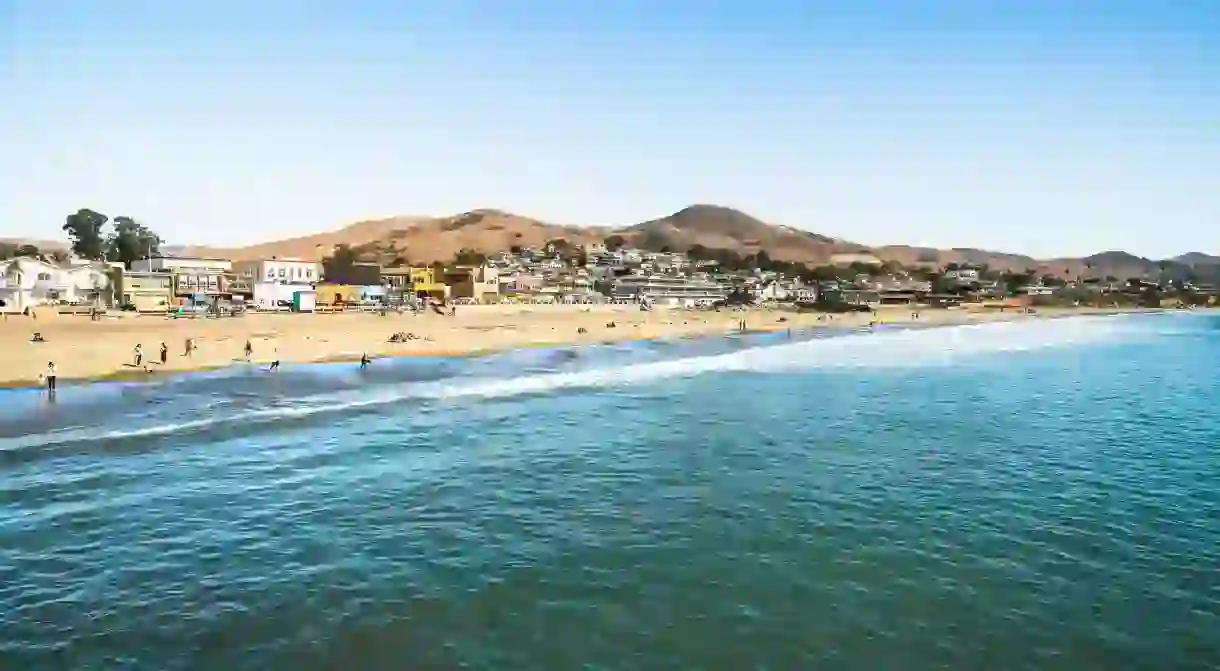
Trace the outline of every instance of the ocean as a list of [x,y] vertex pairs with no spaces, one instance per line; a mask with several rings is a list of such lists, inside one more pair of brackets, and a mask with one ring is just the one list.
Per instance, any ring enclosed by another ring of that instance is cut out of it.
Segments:
[[287,365],[276,375],[240,368],[170,378],[156,385],[109,383],[63,386],[53,404],[33,390],[0,391],[0,669],[308,670],[313,669],[1216,669],[1220,659],[1220,315],[1199,313],[1095,317],[844,333],[813,331],[518,351],[477,358],[378,360],[364,373],[351,364]]

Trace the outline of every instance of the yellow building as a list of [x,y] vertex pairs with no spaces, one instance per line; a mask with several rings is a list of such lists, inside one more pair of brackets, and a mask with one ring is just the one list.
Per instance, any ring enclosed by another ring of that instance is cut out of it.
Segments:
[[411,267],[410,272],[410,281],[417,296],[426,296],[438,299],[445,299],[447,294],[447,287],[443,282],[438,281],[436,268],[431,267]]
[[331,305],[360,302],[362,298],[363,288],[355,285],[320,283],[315,286],[317,304]]

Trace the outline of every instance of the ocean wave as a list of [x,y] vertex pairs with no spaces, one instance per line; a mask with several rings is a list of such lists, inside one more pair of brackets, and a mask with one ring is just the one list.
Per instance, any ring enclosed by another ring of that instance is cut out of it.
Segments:
[[916,329],[887,329],[734,350],[727,353],[546,373],[520,374],[510,377],[462,377],[351,388],[337,392],[301,397],[279,407],[242,410],[194,419],[164,422],[141,427],[104,430],[85,428],[41,433],[0,440],[0,454],[75,442],[133,439],[265,423],[346,412],[406,401],[442,402],[549,394],[563,391],[645,384],[721,372],[745,372],[771,374],[812,369],[888,368],[951,365],[964,360],[1006,353],[1088,345],[1111,341],[1140,331],[1155,332],[1123,317],[1106,316],[1032,321],[998,322]]

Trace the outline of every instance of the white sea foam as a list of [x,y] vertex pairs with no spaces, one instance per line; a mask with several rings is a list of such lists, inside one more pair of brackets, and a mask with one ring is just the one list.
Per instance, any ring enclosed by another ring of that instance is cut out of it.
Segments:
[[779,373],[821,368],[832,369],[913,367],[954,364],[973,358],[1012,352],[1090,345],[1109,341],[1143,330],[1122,317],[1083,318],[989,323],[920,329],[888,329],[740,350],[728,353],[565,372],[527,375],[509,378],[462,378],[425,382],[414,382],[307,397],[297,400],[292,406],[253,410],[195,420],[106,432],[89,430],[49,433],[0,441],[0,450],[87,440],[102,440],[154,436],[201,430],[224,425],[253,424],[414,400],[447,401],[510,397],[575,389],[589,389],[642,384],[719,372]]

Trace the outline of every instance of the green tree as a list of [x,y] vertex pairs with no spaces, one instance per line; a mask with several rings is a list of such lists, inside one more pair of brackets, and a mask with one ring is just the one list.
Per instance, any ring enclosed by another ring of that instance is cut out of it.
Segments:
[[453,262],[455,265],[470,266],[478,266],[484,264],[487,259],[484,254],[476,250],[468,248],[463,248],[456,255]]
[[10,243],[0,242],[0,260],[6,260],[15,256],[17,247]]
[[626,241],[621,235],[614,234],[605,238],[603,242],[606,248],[611,251],[616,251],[620,249],[625,245]]
[[107,258],[112,261],[121,261],[129,270],[134,260],[147,258],[157,255],[162,241],[158,235],[146,227],[134,221],[131,217],[119,216],[113,220],[114,229],[107,239]]
[[322,258],[323,272],[326,278],[347,276],[358,260],[358,255],[348,244],[339,244],[334,247],[331,256]]
[[105,241],[102,230],[109,219],[106,215],[87,209],[80,209],[76,213],[68,215],[62,228],[68,235],[71,241],[71,249],[79,257],[91,260],[102,260],[105,250]]
[[37,246],[30,244],[22,244],[15,248],[12,255],[16,257],[37,257],[40,255],[40,251]]
[[1017,294],[1020,287],[1027,286],[1031,284],[1034,280],[1034,275],[1031,273],[1010,273],[1003,274],[1001,279],[1005,287],[1006,294],[1011,295]]
[[823,265],[812,268],[809,272],[809,277],[815,281],[834,281],[838,279],[838,269],[831,265]]

